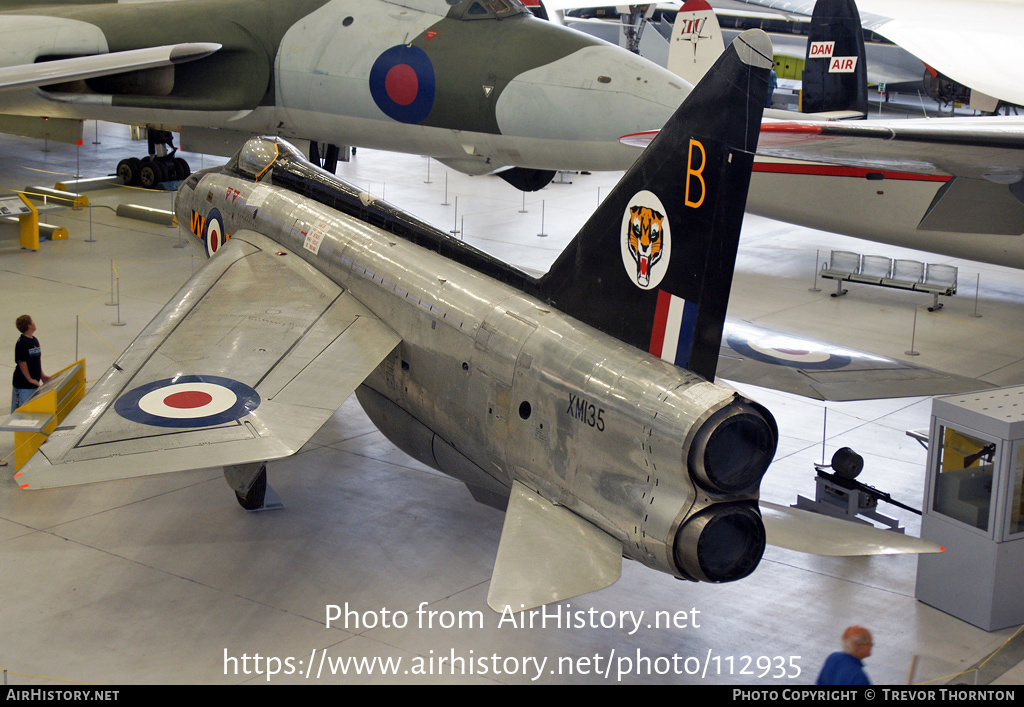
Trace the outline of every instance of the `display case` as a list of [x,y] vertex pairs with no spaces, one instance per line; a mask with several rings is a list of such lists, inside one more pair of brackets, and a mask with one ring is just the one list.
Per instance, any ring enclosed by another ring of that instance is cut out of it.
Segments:
[[921,536],[947,548],[940,554],[919,556],[915,597],[923,602],[989,631],[1024,623],[1024,600],[1018,588],[1024,583],[1024,386],[942,397],[933,400]]

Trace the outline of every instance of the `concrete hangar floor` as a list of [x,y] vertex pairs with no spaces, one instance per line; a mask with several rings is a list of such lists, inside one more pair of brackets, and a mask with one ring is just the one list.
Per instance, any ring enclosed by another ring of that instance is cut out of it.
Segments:
[[[0,663],[11,685],[174,683],[267,683],[266,669],[278,668],[270,683],[728,683],[783,687],[811,683],[845,625],[861,623],[875,632],[874,654],[865,663],[875,683],[906,683],[913,655],[919,656],[914,681],[944,684],[986,658],[1013,634],[1012,629],[988,633],[914,600],[915,557],[828,559],[770,548],[752,577],[721,586],[684,583],[629,561],[615,586],[561,604],[586,625],[514,626],[486,608],[486,593],[503,521],[502,513],[475,503],[461,484],[414,462],[382,438],[352,398],[295,457],[269,465],[269,479],[286,508],[250,515],[238,506],[219,469],[48,491],[20,491],[8,466],[0,491]],[[87,193],[92,207],[46,213],[42,220],[67,228],[71,237],[20,250],[15,225],[0,230],[0,321],[7,322],[6,346],[14,347],[16,315],[28,312],[35,318],[48,372],[84,356],[93,382],[201,264],[174,228],[117,217],[112,209],[122,202],[171,209],[172,193],[111,188]],[[545,270],[617,179],[618,174],[566,175],[539,193],[523,196],[495,177],[466,178],[422,157],[361,150],[338,174],[444,228],[461,230],[466,241],[525,267]],[[942,262],[940,256],[912,253],[747,216],[729,314],[899,358],[911,345],[914,310],[924,303],[918,294],[862,286],[835,300],[828,282],[813,291],[816,260],[835,248]],[[747,390],[777,416],[782,436],[778,454],[761,487],[765,499],[785,505],[814,494],[814,463],[847,445],[865,457],[864,481],[913,506],[921,503],[926,452],[905,431],[927,428],[931,405],[927,398],[826,405],[765,390]],[[1024,381],[1024,279],[1018,271],[960,261],[961,293],[936,314],[918,313],[914,344],[920,363],[1006,384]],[[121,156],[142,153],[123,126],[88,123],[82,148],[0,136],[0,187],[9,190],[110,173]],[[981,673],[956,680],[1014,684],[1024,679],[1024,668],[998,656]],[[329,605],[346,606],[359,616],[324,625]],[[881,505],[916,535],[916,515]],[[392,659],[361,670],[330,660]],[[224,160],[188,154],[194,170]],[[0,458],[13,454],[12,434],[0,435]],[[112,270],[120,287],[120,309],[110,305]],[[0,372],[9,381],[13,359],[4,356]],[[977,306],[969,282],[980,274]]]

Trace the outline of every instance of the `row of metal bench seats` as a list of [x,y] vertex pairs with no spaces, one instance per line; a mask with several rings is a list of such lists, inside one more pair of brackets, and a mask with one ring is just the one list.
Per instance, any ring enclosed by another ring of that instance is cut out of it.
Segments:
[[830,261],[822,266],[820,275],[824,278],[837,280],[837,291],[831,295],[837,297],[847,293],[842,287],[843,281],[855,282],[925,292],[934,295],[933,308],[939,308],[938,295],[950,296],[956,293],[958,268],[947,264],[926,264],[920,261],[905,259],[894,259],[883,256],[858,254],[853,252],[832,250]]

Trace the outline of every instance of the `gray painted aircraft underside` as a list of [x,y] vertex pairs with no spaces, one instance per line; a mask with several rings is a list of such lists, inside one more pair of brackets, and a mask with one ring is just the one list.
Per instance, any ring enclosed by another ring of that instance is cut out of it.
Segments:
[[[220,45],[211,56],[145,70],[81,79],[70,73],[58,85],[5,91],[1,130],[40,137],[63,121],[80,135],[82,118],[183,129],[183,139],[197,148],[216,142],[238,142],[252,134],[273,134],[333,145],[356,145],[430,155],[467,174],[525,172],[526,177],[539,171],[624,169],[635,160],[637,151],[619,143],[619,137],[659,127],[689,91],[689,85],[672,74],[621,49],[534,18],[515,0],[487,4],[439,0],[266,2],[259,0],[180,0],[173,3],[29,5],[19,2],[0,3],[7,29],[3,65],[30,72],[38,61],[179,45]],[[832,231],[962,257],[1024,268],[1024,208],[1007,184],[1021,175],[1021,124],[1010,121],[972,155],[969,174],[954,172],[944,159],[950,147],[970,153],[977,142],[930,125],[928,141],[899,137],[908,126],[891,126],[894,135],[885,154],[860,171],[780,167],[766,160],[752,182],[749,208],[756,213]],[[993,152],[1011,158],[1013,172],[1002,171],[997,182],[983,176]],[[817,150],[812,158],[848,166],[847,155],[829,157]],[[965,210],[980,195],[999,208]],[[877,189],[879,174],[885,178],[885,189]],[[920,173],[944,179],[920,180]]]

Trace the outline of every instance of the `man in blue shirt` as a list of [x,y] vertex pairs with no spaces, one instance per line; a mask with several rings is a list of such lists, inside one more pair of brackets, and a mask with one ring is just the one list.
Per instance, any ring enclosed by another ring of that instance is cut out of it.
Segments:
[[862,626],[849,626],[842,635],[843,650],[831,654],[827,659],[820,672],[816,684],[821,685],[871,685],[870,681],[864,670],[862,661],[871,654],[873,645],[871,633]]

